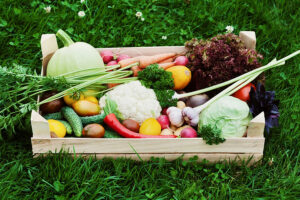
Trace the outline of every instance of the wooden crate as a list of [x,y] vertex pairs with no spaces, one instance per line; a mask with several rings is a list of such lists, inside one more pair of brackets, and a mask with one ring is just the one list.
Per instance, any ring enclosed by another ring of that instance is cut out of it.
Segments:
[[[77,138],[73,137],[59,138],[51,138],[50,134],[49,125],[46,119],[41,116],[38,111],[32,111],[31,120],[33,135],[31,139],[32,143],[32,150],[34,156],[51,152],[57,152],[64,150],[73,155],[74,153],[86,156],[95,156],[99,158],[109,157],[114,158],[124,157],[136,160],[148,160],[152,157],[163,157],[168,160],[173,160],[181,156],[185,160],[198,155],[198,161],[205,159],[211,162],[215,162],[224,160],[231,161],[235,161],[239,162],[251,158],[250,164],[254,163],[262,158],[263,154],[265,138],[263,134],[265,123],[264,112],[257,116],[251,121],[247,129],[246,136],[241,138],[235,138],[227,139],[224,143],[217,145],[208,145],[201,138],[151,139],[108,138]],[[185,50],[183,46],[163,46],[161,47],[139,47],[117,48],[103,48],[98,50],[108,49],[116,53],[123,53],[131,56],[146,55],[150,55],[167,52],[183,53]],[[49,60],[58,47],[56,39],[54,34],[42,35],[41,44],[43,59],[43,65],[42,74],[43,76]],[[256,42],[247,42],[254,47]]]

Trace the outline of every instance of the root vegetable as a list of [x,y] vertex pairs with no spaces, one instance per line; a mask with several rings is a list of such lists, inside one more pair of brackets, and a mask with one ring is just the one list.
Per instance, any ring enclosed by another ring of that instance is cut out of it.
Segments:
[[167,109],[167,114],[171,123],[172,124],[178,127],[180,127],[184,122],[182,115],[182,113],[181,109],[175,107],[171,107]]
[[109,62],[108,61],[107,66],[118,65],[118,62],[114,60],[113,60]]
[[175,136],[179,137],[181,135],[181,131],[186,128],[193,128],[191,126],[187,125],[177,128],[175,132],[174,133]]
[[141,68],[145,68],[150,65],[156,63],[157,63],[163,60],[167,59],[176,55],[175,53],[163,53],[165,54],[160,54],[152,56],[141,56],[139,60],[139,67]]
[[192,128],[186,127],[188,128],[185,128],[181,131],[180,136],[183,138],[192,138],[197,137],[197,132]]
[[139,132],[140,125],[139,124],[139,123],[134,120],[130,119],[127,119],[123,121],[122,124],[128,129],[134,132]]
[[100,56],[102,57],[104,63],[108,63],[113,60],[114,56],[113,52],[109,50],[105,50],[100,52]]
[[165,129],[169,127],[170,123],[169,119],[167,115],[162,115],[158,117],[157,120],[160,124],[162,129]]
[[186,107],[185,103],[182,101],[178,101],[177,104],[177,108],[182,109]]
[[143,70],[140,68],[138,67],[140,66],[133,66],[134,67],[131,67],[132,72],[133,70],[133,76],[136,77],[138,76],[138,72]]
[[175,65],[181,65],[186,66],[188,63],[189,62],[187,57],[185,56],[180,56],[176,58],[174,62],[175,62]]
[[167,128],[165,129],[163,129],[160,135],[174,135],[172,130]]
[[186,105],[193,108],[201,105],[208,101],[209,99],[208,95],[204,94],[199,94],[201,95],[196,95],[189,98],[188,99],[186,103]]
[[173,62],[173,57],[166,59],[162,61],[158,62],[158,64],[166,63]]
[[173,62],[170,62],[166,63],[162,63],[158,64],[159,67],[165,69],[165,70],[169,68],[174,66],[176,64]]

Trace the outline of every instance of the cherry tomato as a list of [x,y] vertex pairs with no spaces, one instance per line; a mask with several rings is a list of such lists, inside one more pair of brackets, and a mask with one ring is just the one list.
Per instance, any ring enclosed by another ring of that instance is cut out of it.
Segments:
[[255,84],[250,83],[246,85],[233,94],[232,96],[237,98],[241,100],[246,102],[247,101],[250,99],[250,91],[252,86],[254,89],[255,90],[256,89],[254,85]]

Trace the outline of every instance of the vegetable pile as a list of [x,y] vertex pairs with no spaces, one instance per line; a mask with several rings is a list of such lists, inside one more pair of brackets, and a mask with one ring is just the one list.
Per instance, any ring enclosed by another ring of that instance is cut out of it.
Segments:
[[[201,137],[209,145],[223,143],[227,138],[246,137],[249,121],[263,111],[266,119],[266,131],[278,125],[279,110],[274,91],[265,91],[264,87],[259,81],[257,77],[266,70],[284,65],[285,61],[300,53],[299,51],[279,60],[274,59],[265,66],[261,66],[262,56],[252,49],[247,49],[244,43],[238,35],[230,34],[219,35],[207,40],[193,39],[185,43],[186,53],[178,54],[171,52],[148,56],[141,55],[135,57],[106,50],[99,52],[86,42],[73,42],[65,32],[59,30],[56,35],[63,42],[64,47],[56,51],[49,61],[47,68],[47,76],[34,75],[26,69],[20,66],[15,66],[10,68],[0,67],[0,79],[7,86],[0,88],[1,99],[0,104],[0,123],[1,131],[10,129],[13,134],[13,125],[31,110],[39,108],[44,118],[48,120],[52,137],[129,138],[192,138]],[[40,101],[36,103],[37,94],[41,96]]]

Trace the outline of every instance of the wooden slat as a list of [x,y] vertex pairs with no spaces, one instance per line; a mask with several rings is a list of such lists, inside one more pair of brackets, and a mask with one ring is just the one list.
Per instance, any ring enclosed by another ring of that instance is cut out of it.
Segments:
[[203,153],[212,152],[216,153],[220,152],[231,153],[262,153],[264,145],[264,138],[237,138],[227,139],[224,143],[217,145],[207,145],[202,138],[191,138],[169,139],[136,139],[122,138],[118,139],[104,138],[99,139],[93,138],[62,138],[40,139],[32,138],[32,143],[33,153],[46,153],[50,151],[54,152],[63,149],[72,153],[74,147],[76,153],[135,153],[135,151],[139,153]]
[[250,121],[247,131],[247,137],[250,138],[263,138],[264,136],[265,121],[264,112],[262,112]]
[[31,124],[33,133],[33,137],[36,138],[50,138],[50,133],[49,124],[40,114],[33,110],[32,109],[31,120]]
[[[127,154],[121,153],[123,154],[76,154],[76,156],[81,156],[84,158],[94,157],[97,159],[110,158],[115,159],[120,158],[133,159],[131,160],[141,161],[140,158],[144,161],[148,161],[152,158],[164,158],[169,161],[171,161],[175,160],[180,157],[184,160],[188,160],[196,155],[198,158],[197,162],[200,162],[204,160],[204,159],[212,163],[225,161],[230,162],[234,161],[238,163],[242,163],[242,161],[248,161],[248,159],[251,159],[248,164],[251,165],[262,159],[263,155],[264,154],[222,154],[218,153],[204,154],[200,153],[196,154],[197,153],[177,154]],[[35,154],[34,157],[42,156],[46,156],[48,154]],[[70,154],[73,156],[74,158],[74,154]]]
[[126,47],[122,48],[118,47],[114,48],[98,48],[96,49],[100,52],[103,50],[111,50],[113,53],[118,54],[126,54],[132,57],[134,57],[142,55],[153,55],[163,53],[172,53],[183,54],[185,51],[185,47],[183,46],[156,46],[154,47]]

